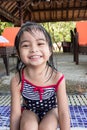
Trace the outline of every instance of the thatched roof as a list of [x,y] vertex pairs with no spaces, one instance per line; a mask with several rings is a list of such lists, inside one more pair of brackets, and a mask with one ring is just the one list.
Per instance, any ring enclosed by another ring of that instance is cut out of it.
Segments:
[[19,26],[21,24],[26,21],[44,22],[48,22],[63,21],[74,21],[87,20],[87,0],[0,0],[0,17],[1,21],[9,21]]

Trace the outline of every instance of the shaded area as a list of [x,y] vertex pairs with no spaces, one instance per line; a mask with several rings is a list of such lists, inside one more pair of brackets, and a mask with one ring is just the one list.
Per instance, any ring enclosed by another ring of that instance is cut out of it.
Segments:
[[15,25],[19,25],[26,21],[46,22],[64,21],[72,21],[87,20],[87,12],[86,14],[87,8],[87,1],[85,0],[25,0],[27,1],[21,0],[2,0],[4,1],[0,1],[0,17],[1,21],[5,21],[14,23]]

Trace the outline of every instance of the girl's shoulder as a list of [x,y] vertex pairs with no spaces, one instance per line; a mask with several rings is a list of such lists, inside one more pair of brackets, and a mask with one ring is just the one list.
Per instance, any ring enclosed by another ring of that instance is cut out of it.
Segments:
[[11,82],[16,82],[17,83],[19,79],[18,73],[17,73],[12,77]]
[[63,76],[64,79],[64,74],[61,72],[57,71],[55,72],[54,70],[55,75],[55,79],[57,83]]
[[19,74],[17,72],[12,78],[10,83],[11,87],[12,88],[16,88],[16,85],[18,89],[20,86],[20,81]]
[[64,77],[63,73],[60,72],[56,70],[54,70],[52,74],[51,80],[52,78],[51,82],[52,80],[52,84],[55,84],[57,86],[59,84],[60,80],[64,79]]
[[[58,88],[62,88],[62,86],[65,86],[65,79],[64,74],[60,72],[56,72],[55,81],[56,85],[55,83],[56,89],[56,91],[59,90]],[[61,87],[59,87],[59,86],[60,86]]]

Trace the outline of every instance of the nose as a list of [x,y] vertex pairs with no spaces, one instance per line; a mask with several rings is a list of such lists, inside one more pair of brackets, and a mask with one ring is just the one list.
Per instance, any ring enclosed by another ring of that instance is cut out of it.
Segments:
[[29,51],[34,53],[38,51],[38,47],[36,45],[32,44],[30,49],[31,50]]

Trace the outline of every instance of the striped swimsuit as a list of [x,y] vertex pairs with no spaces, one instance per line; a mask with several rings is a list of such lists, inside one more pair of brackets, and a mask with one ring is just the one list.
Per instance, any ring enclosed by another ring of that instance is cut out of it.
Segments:
[[64,75],[61,76],[56,85],[52,85],[43,87],[34,85],[24,78],[24,71],[22,74],[22,81],[21,92],[23,100],[22,109],[23,110],[27,109],[28,110],[32,111],[37,114],[40,120],[42,119],[47,112],[53,108],[56,108],[57,106],[56,96],[56,92],[61,81],[63,80],[64,76]]

